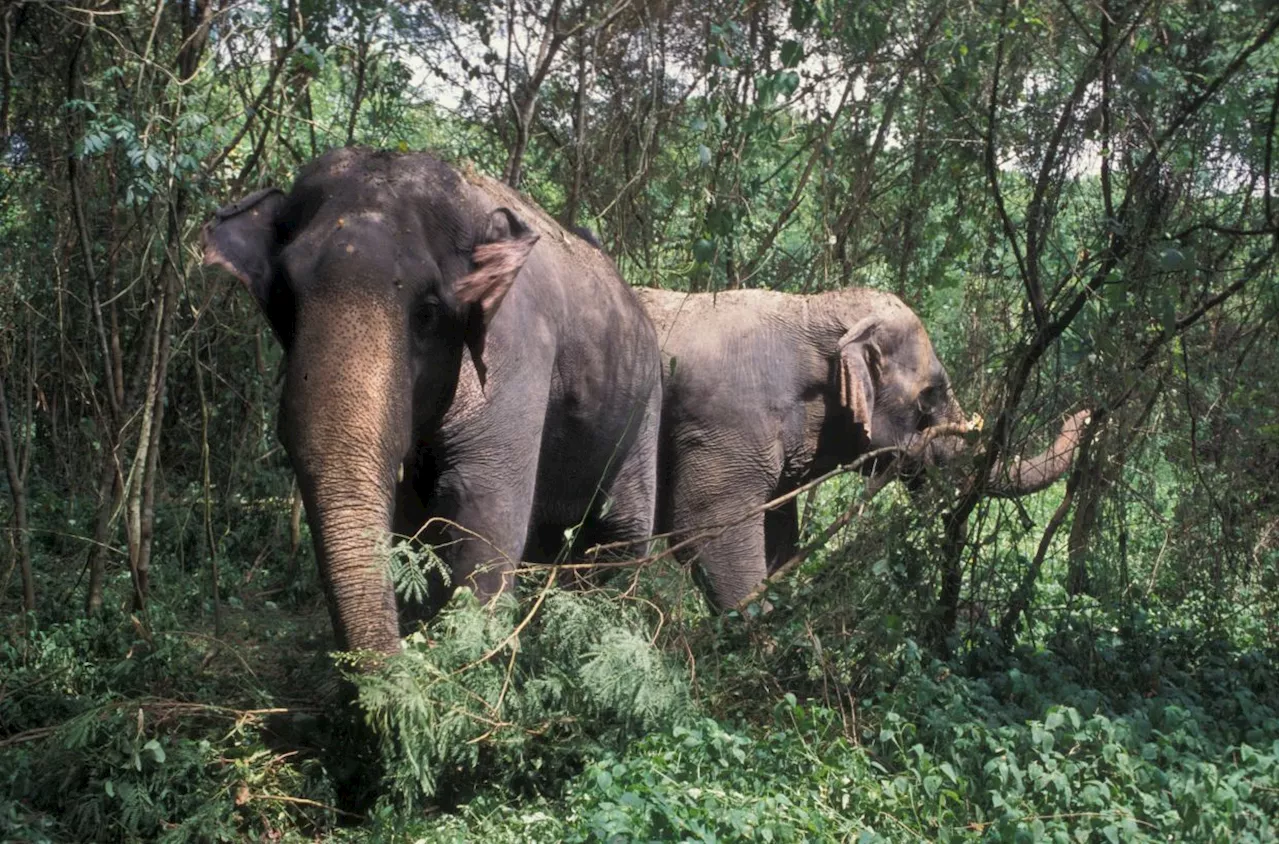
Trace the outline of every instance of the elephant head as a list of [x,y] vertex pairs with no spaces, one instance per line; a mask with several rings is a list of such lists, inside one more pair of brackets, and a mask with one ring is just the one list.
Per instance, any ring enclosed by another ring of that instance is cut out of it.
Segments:
[[467,350],[483,387],[485,328],[497,312],[538,237],[509,209],[485,210],[451,168],[426,156],[400,157],[350,147],[326,153],[302,170],[289,193],[267,188],[218,211],[202,232],[204,262],[230,270],[256,299],[286,352],[278,431],[299,480],[340,647],[391,652],[400,646],[394,593],[375,551],[377,540],[392,528],[395,492],[411,449],[439,422],[453,401]]
[[[967,433],[980,428],[980,419],[969,420],[957,400],[948,375],[936,355],[925,328],[916,315],[897,298],[880,293],[869,315],[863,316],[839,338],[837,375],[840,400],[865,438],[861,453],[887,449],[892,456],[871,461],[863,469],[868,475],[889,471],[913,485],[926,468],[953,463],[971,451]],[[1051,485],[1067,471],[1090,413],[1081,410],[1067,419],[1054,443],[1038,456],[1002,461],[992,468],[988,480],[990,493],[1007,496],[1025,495]]]

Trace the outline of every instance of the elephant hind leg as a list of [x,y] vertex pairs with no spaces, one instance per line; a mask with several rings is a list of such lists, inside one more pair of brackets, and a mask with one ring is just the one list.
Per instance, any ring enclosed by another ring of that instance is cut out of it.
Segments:
[[759,444],[739,436],[708,438],[677,430],[672,436],[675,445],[667,479],[669,487],[670,545],[677,546],[675,557],[690,570],[713,608],[724,611],[735,608],[767,575],[766,548],[766,514],[757,509],[771,498],[770,493],[778,487],[777,467],[755,460],[730,459],[733,455],[761,454]]
[[[606,563],[633,560],[645,557],[653,531],[656,500],[656,477],[653,448],[641,448],[621,469],[611,483],[601,490],[596,512],[585,521],[571,555],[574,561],[583,561],[586,551],[597,546],[617,545],[592,556],[594,560]],[[591,571],[576,569],[573,577],[565,579],[581,587],[599,585],[609,579],[620,566],[603,566]]]

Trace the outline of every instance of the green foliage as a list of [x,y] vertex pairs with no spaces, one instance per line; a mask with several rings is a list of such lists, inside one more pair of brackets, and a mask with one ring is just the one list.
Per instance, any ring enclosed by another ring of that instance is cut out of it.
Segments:
[[[1157,630],[1133,629],[1094,641],[1094,657],[1115,663],[1138,651],[1209,678],[1200,694],[1173,682],[1137,685],[1137,672],[1118,671],[1111,686],[1089,687],[1088,668],[1045,651],[1029,652],[967,679],[938,662],[915,665],[896,689],[877,696],[874,707],[882,713],[879,729],[867,735],[882,776],[878,793],[870,794],[889,815],[915,818],[915,831],[943,841],[967,828],[1005,840],[1030,836],[1030,840],[1268,840],[1276,835],[1277,754],[1274,655],[1234,651],[1224,642],[1212,653],[1195,654],[1161,645]],[[1224,717],[1220,697],[1229,695],[1234,717]]]
[[405,808],[435,798],[446,786],[452,795],[464,790],[468,779],[496,780],[517,791],[544,788],[601,747],[618,746],[689,711],[688,691],[678,666],[654,644],[652,626],[635,604],[598,594],[555,591],[540,594],[523,629],[513,623],[515,606],[504,600],[483,608],[463,589],[430,626],[408,638],[405,651],[371,667],[368,658],[354,658],[358,670],[347,673],[358,692],[359,705],[380,746],[388,799]]
[[419,604],[430,600],[432,578],[438,578],[446,587],[450,582],[449,568],[431,545],[407,541],[388,541],[383,542],[378,549],[379,556],[384,562],[388,576],[397,595],[411,604]]
[[[7,840],[87,840],[240,841],[246,836],[333,822],[333,792],[316,758],[288,762],[265,744],[256,708],[233,690],[244,678],[204,673],[214,655],[167,625],[162,613],[151,636],[138,637],[139,625],[127,618],[71,622],[37,630],[0,646],[0,718],[6,737],[0,744],[0,820]],[[230,661],[243,671],[243,659]]]
[[[1168,665],[1197,673],[1196,693],[1173,681],[1148,694],[1122,668],[1100,687],[1086,685],[1090,666],[1039,650],[968,669],[922,657],[908,642],[901,651],[892,685],[860,701],[851,740],[845,714],[784,695],[760,724],[740,724],[700,717],[651,735],[620,753],[606,753],[572,780],[559,800],[536,799],[512,806],[505,790],[484,791],[454,816],[424,821],[385,815],[374,829],[438,841],[803,840],[1268,841],[1277,834],[1276,655],[1226,641],[1204,652],[1166,631],[1141,625],[1093,640],[1094,658],[1116,665],[1135,652],[1159,653]],[[1231,715],[1220,709],[1219,698],[1235,701]]]

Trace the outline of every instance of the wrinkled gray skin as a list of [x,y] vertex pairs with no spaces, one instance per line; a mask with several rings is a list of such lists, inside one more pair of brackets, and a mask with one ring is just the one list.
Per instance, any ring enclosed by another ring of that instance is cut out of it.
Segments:
[[[921,437],[932,425],[965,425],[967,421],[920,320],[897,296],[857,288],[808,296],[753,290],[696,294],[638,288],[637,293],[654,322],[664,354],[664,389],[658,530],[676,532],[675,541],[697,529],[735,523],[744,513],[872,450],[894,446],[913,456],[894,465],[903,477],[918,476],[923,464],[942,465],[957,458],[967,445],[960,436]],[[799,534],[795,499],[677,554],[685,564],[697,561],[711,604],[722,609],[736,607],[767,575],[794,555]],[[1001,494],[1020,495],[1046,487],[1067,471],[1086,414],[1069,419],[1058,439],[1043,455],[994,467],[991,480]],[[869,475],[888,467],[888,459],[869,462],[862,470]]]
[[565,530],[586,517],[581,543],[644,539],[652,532],[660,397],[659,359],[653,327],[608,259],[498,182],[461,174],[426,154],[395,154],[348,147],[328,152],[302,169],[289,193],[262,191],[219,211],[204,231],[205,259],[236,274],[260,303],[287,353],[278,429],[300,483],[340,647],[390,652],[400,649],[396,599],[374,548],[387,531],[414,536],[433,516],[455,521],[462,529],[437,525],[421,536],[432,543],[456,540],[440,550],[456,584],[466,584],[486,600],[510,587],[513,561],[549,561],[560,551]]

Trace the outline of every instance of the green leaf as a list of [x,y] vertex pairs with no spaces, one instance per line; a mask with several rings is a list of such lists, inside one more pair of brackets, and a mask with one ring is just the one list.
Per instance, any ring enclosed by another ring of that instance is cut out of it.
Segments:
[[781,45],[780,54],[780,58],[783,65],[788,68],[792,68],[798,65],[800,61],[804,58],[804,51],[803,47],[799,42],[792,40],[787,40]]
[[710,263],[715,254],[715,246],[714,241],[704,238],[702,238],[694,242],[693,249],[693,254],[696,261],[703,264]]
[[780,74],[778,78],[778,87],[782,96],[787,97],[794,93],[798,87],[800,80],[798,73],[791,71],[787,71]]
[[1161,250],[1159,254],[1159,264],[1162,271],[1171,272],[1185,268],[1187,262],[1184,254],[1180,249],[1170,246]]
[[816,9],[812,0],[794,0],[791,8],[789,20],[791,27],[797,31],[803,31],[812,21],[816,15]]
[[151,753],[156,763],[163,764],[166,758],[165,752],[163,748],[157,740],[153,739],[146,742],[142,749]]

